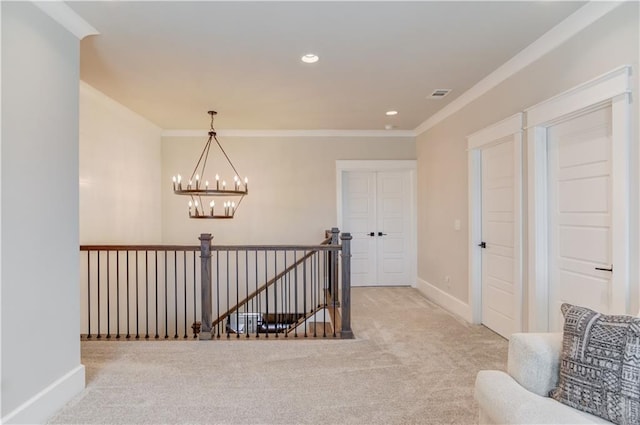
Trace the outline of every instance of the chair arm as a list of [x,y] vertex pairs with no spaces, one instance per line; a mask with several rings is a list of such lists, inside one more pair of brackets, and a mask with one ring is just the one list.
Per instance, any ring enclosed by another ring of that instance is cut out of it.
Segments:
[[538,395],[546,397],[551,389],[555,388],[557,384],[561,349],[562,345],[562,333],[515,333],[510,336],[508,358],[508,373],[521,385],[528,390]]
[[574,424],[611,424],[604,419],[582,412],[560,403],[548,397],[542,397],[524,389],[509,375],[501,371],[483,370],[477,374],[475,386],[474,397],[478,403],[480,411],[479,418],[479,424]]

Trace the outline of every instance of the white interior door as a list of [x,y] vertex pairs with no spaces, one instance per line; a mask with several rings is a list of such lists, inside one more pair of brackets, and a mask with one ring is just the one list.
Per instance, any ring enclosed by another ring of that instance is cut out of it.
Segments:
[[377,280],[376,248],[377,250],[376,238],[370,234],[375,231],[377,225],[376,220],[376,173],[368,172],[355,171],[344,173],[342,182],[343,198],[343,228],[350,232],[353,238],[351,242],[351,278],[352,286],[365,286]]
[[377,200],[376,217],[376,234],[375,238],[377,253],[377,285],[410,285],[410,237],[411,217],[410,210],[411,206],[410,199],[410,174],[406,171],[376,172],[376,196]]
[[611,281],[613,272],[605,270],[612,268],[611,169],[611,107],[606,107],[547,128],[549,187],[549,330],[561,331],[563,320],[559,306],[564,302],[585,306],[605,313],[609,312],[611,304]]
[[482,242],[484,246],[482,253],[482,323],[507,339],[517,329],[515,313],[517,264],[515,260],[516,248],[514,231],[515,215],[514,142],[511,140],[482,149],[481,158],[482,182],[481,186],[482,200]]
[[410,171],[348,171],[343,173],[342,182],[343,230],[352,234],[351,282],[353,286],[398,286],[411,285],[412,256],[411,249],[411,194]]

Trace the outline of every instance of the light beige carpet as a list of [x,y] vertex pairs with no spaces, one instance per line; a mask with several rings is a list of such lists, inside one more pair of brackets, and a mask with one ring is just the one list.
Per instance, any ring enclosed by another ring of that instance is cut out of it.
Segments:
[[137,341],[126,342],[82,341],[82,360],[87,372],[87,389],[50,420],[52,424],[469,424],[477,422],[477,407],[473,399],[473,385],[476,373],[482,369],[506,369],[507,342],[486,328],[467,324],[434,305],[413,288],[354,288],[352,296],[352,327],[356,336],[355,340],[241,341]]

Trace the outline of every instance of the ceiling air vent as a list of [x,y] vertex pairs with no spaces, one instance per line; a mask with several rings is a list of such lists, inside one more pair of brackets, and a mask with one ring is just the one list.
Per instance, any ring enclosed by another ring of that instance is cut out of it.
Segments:
[[428,98],[433,99],[440,99],[444,97],[451,92],[451,89],[435,89]]

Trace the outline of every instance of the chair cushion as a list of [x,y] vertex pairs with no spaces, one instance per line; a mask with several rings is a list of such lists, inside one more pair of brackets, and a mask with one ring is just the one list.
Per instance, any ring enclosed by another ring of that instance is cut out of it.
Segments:
[[640,424],[640,317],[605,315],[586,308],[563,303],[561,309],[565,320],[563,332],[563,345],[560,360],[560,371],[558,387],[550,391],[549,395],[556,400],[577,409],[603,418],[617,424],[623,425]]

